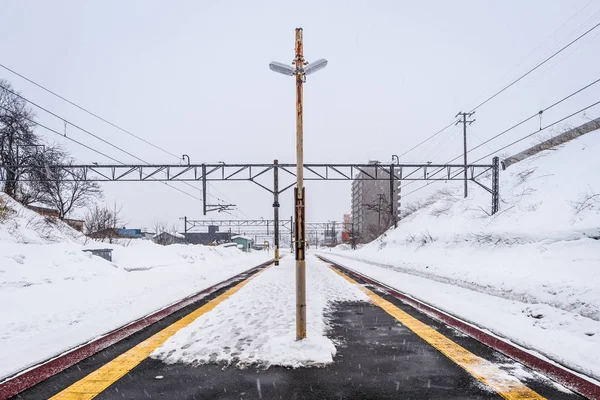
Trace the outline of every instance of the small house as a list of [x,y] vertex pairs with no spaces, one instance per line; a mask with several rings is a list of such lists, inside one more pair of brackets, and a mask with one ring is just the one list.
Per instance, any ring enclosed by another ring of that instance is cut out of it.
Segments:
[[231,241],[238,244],[238,246],[242,251],[246,252],[250,252],[251,249],[253,245],[253,241],[251,238],[241,235],[236,235],[231,238]]
[[178,233],[161,232],[161,233],[155,235],[152,240],[157,244],[163,245],[180,244],[185,243],[185,236]]

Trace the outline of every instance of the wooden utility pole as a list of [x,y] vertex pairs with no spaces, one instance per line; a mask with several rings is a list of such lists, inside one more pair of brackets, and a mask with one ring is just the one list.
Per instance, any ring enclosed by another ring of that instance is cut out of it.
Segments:
[[466,198],[468,195],[468,187],[467,183],[468,179],[467,165],[467,124],[471,124],[476,121],[467,119],[472,116],[475,112],[464,113],[466,112],[460,112],[455,116],[458,117],[459,115],[463,118],[461,120],[457,121],[455,125],[462,123],[463,125],[464,150],[464,197]]

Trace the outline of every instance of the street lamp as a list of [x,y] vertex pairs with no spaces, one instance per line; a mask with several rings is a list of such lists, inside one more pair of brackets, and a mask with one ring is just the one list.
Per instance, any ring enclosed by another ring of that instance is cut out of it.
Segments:
[[296,77],[296,132],[297,186],[295,190],[295,228],[296,234],[294,242],[296,265],[296,340],[303,340],[306,336],[306,279],[305,256],[305,192],[303,184],[303,86],[307,76],[327,66],[327,60],[321,59],[309,64],[303,57],[303,49],[302,28],[295,28],[295,58],[293,62],[294,67],[278,62],[271,62],[268,67],[273,71],[284,75]]

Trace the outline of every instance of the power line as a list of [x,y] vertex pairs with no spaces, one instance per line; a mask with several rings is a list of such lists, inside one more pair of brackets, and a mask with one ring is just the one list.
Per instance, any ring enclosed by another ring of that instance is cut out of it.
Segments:
[[[69,140],[90,150],[94,152],[112,160],[121,163],[118,160],[104,153],[89,146],[70,137],[65,136],[61,133],[34,120],[24,116],[25,119],[34,124],[56,134]],[[8,112],[11,112],[11,110],[4,106],[0,105],[0,108]]]
[[[0,63],[0,67],[18,76],[36,86],[49,93],[66,102],[92,116],[117,129],[159,150],[180,160],[180,157],[165,149],[152,143],[145,139],[123,128],[101,116],[51,90],[14,70]],[[228,199],[223,194],[224,200],[210,194],[210,196],[218,200],[224,201]],[[120,150],[143,162],[148,163],[135,156],[121,149]],[[185,184],[199,191],[201,190],[188,183]],[[54,114],[47,110],[44,110],[47,112],[54,115]],[[57,116],[55,117],[62,119],[61,117]],[[100,140],[105,141],[99,138],[97,138]],[[78,128],[84,131],[82,128]],[[240,212],[244,213],[240,209]],[[72,125],[76,127],[73,123]],[[35,103],[29,102],[33,104]],[[111,145],[113,144],[107,143]]]
[[[497,92],[492,95],[472,109],[471,112],[475,111],[520,81],[556,56],[576,42],[591,32],[598,27],[600,23],[598,23],[591,28],[548,57],[529,70]],[[453,122],[410,149],[398,156],[401,157],[425,143],[436,136],[455,123],[456,119]],[[574,14],[577,15],[581,10]],[[540,47],[538,46],[534,51]]]
[[[147,164],[147,162],[124,149],[114,144],[83,128],[79,126],[36,103],[26,98],[17,92],[11,90],[3,86],[0,86],[0,89],[5,90],[13,95],[18,97],[36,107],[72,126],[91,136],[112,147],[138,160]],[[66,133],[62,135],[66,137]]]
[[[81,131],[118,150],[146,164],[150,163],[138,157],[126,150],[114,144],[68,120],[42,106],[26,98],[20,94],[0,85],[0,88],[16,96],[38,108],[57,118]],[[200,189],[187,182],[182,182],[196,190],[201,191]],[[58,135],[71,139],[66,134],[66,132],[62,134],[56,131],[52,130],[54,132],[60,134]],[[122,164],[122,162],[107,156],[109,158]],[[210,196],[218,200],[222,200],[215,196]],[[174,188],[176,187],[167,184],[167,186]],[[200,199],[194,196],[193,196],[195,199]],[[186,193],[186,192],[180,190],[181,192]],[[32,122],[38,124],[34,121],[30,121]],[[102,155],[106,156],[103,152]],[[76,143],[80,144],[82,143],[78,142]]]
[[[467,154],[477,149],[503,135],[524,124],[525,123],[551,109],[567,100],[592,86],[600,82],[600,78],[573,92],[550,105],[526,118],[501,132],[497,134],[491,138],[468,150]],[[463,155],[461,154],[446,162],[445,164],[448,164],[458,159]],[[406,188],[417,181],[412,181],[403,186]],[[439,170],[435,172],[436,174]]]
[[535,66],[525,73],[485,100],[472,109],[471,112],[476,110],[502,93],[506,90],[511,87],[549,61],[566,49],[579,40],[591,32],[599,26],[600,26],[600,23],[597,24],[570,42]]
[[[96,153],[112,160],[123,165],[124,163],[92,147],[74,139],[70,137],[66,136],[59,132],[28,117],[23,117],[27,120],[35,125],[45,129],[69,140],[75,143]],[[198,200],[202,201],[202,199],[180,189],[174,186],[169,185],[167,182],[158,181],[163,184],[169,187],[189,196]],[[0,108],[4,109],[5,111],[10,112],[10,110],[4,106],[0,105]]]
[[[503,80],[513,71],[518,68],[540,48],[550,40],[572,20],[591,4],[595,0],[591,0],[581,8],[567,20],[549,36],[545,40],[539,44],[532,50],[514,67],[495,82],[494,85]],[[582,26],[587,24],[591,20],[595,17],[595,15],[584,23],[580,25],[573,31],[566,37],[570,36]]]
[[[472,162],[474,163],[478,162],[509,147],[526,139],[542,131],[560,123],[566,120],[599,104],[600,104],[600,100],[581,109],[568,115],[545,126],[540,129],[533,132],[512,142],[507,145],[500,148]],[[422,189],[431,184],[437,181],[433,181],[417,188],[410,192],[403,194],[403,198],[409,195]],[[463,172],[461,171],[454,175],[455,176]],[[447,163],[454,161],[452,160]],[[405,188],[408,184],[404,186]]]
[[447,134],[445,140],[440,137],[436,144],[431,148],[429,152],[424,153],[424,160],[431,160],[435,158],[441,151],[445,149],[448,144],[452,141],[458,132],[458,129],[445,131],[450,133]]
[[17,72],[4,65],[0,64],[0,68],[1,67],[29,82],[34,85],[55,96],[90,115],[91,115],[100,120],[131,136],[136,138],[149,145],[163,152],[179,159],[180,157],[168,151],[125,129],[113,123],[93,112],[85,108],[66,98],[51,90],[36,82]]
[[574,116],[579,113],[583,112],[599,104],[600,104],[600,100],[594,103],[575,112],[552,123],[546,126],[539,130],[525,136],[515,141],[514,141],[507,145],[500,148],[495,151],[484,156],[473,162],[477,162],[498,152],[507,148],[528,138],[538,133],[542,130],[544,130],[557,124],[569,118]]
[[[476,146],[469,150],[468,152],[474,151],[482,146],[514,129],[524,123],[529,121],[535,117],[541,115],[545,112],[567,100],[577,94],[599,82],[600,82],[600,78],[591,83],[557,101],[551,105],[543,109],[529,117],[498,134]],[[450,162],[454,161],[456,158],[450,161]],[[540,128],[541,130],[546,128]]]
[[445,127],[438,131],[410,149],[399,155],[398,158],[399,158],[407,154],[413,150],[417,148],[431,139],[435,137],[443,132],[447,129],[455,124],[456,120],[453,120],[452,122]]

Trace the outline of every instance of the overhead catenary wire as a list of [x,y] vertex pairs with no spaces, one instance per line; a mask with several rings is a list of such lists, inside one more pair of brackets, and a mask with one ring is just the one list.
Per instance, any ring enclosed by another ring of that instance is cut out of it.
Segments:
[[123,128],[80,105],[47,88],[40,84],[27,77],[4,65],[0,63],[0,67],[18,76],[43,90],[55,96],[88,114],[131,136],[136,138],[149,145],[163,152],[179,159],[180,157],[165,149],[160,147],[141,137]]
[[[600,26],[600,22],[595,25],[561,48],[550,55],[520,76],[512,81],[501,89],[490,96],[473,108],[470,112],[473,112],[480,108],[499,95],[529,75],[533,72],[581,39]],[[398,157],[402,157],[435,137],[457,122],[455,118],[450,124],[435,133],[403,153]]]
[[[474,112],[481,107],[517,83],[581,39],[600,26],[599,22],[589,29],[550,55],[520,76],[512,81],[501,89],[474,107],[470,112]],[[591,83],[531,116],[514,125],[506,130],[483,142],[466,152],[468,153],[482,146],[499,137],[541,114],[580,92],[595,84],[600,80],[597,80]],[[477,162],[519,142],[543,130],[592,107],[599,103],[595,103],[577,112],[543,128],[512,143],[485,156],[473,162]],[[403,198],[424,188],[435,182],[430,182],[402,195]],[[437,133],[409,150],[411,151],[436,135]],[[445,163],[447,164],[460,158],[462,154]],[[412,181],[403,186],[404,189],[417,181]],[[575,14],[579,14],[580,10]]]
[[[34,85],[71,105],[88,114],[121,131],[155,148],[180,160],[182,159],[173,153],[147,140],[116,124],[86,108],[53,91],[16,71],[0,63],[0,67],[20,77],[30,83]],[[224,200],[216,196],[210,195],[207,192],[207,195],[221,201],[227,200],[223,194]],[[201,191],[201,190],[186,182],[183,182],[188,186],[192,187],[196,190]],[[126,153],[139,160],[146,163],[146,162],[128,152]],[[239,211],[245,215],[241,210]],[[56,118],[62,118],[58,116]],[[101,140],[103,139],[97,138]]]
[[[518,127],[560,104],[583,91],[600,82],[600,78],[592,82],[554,102],[554,103],[536,112],[530,116],[524,119],[476,146],[468,150],[467,153],[468,154],[477,149],[515,129]],[[461,154],[446,162],[445,164],[448,164],[464,156]],[[417,181],[411,181],[404,185],[403,188],[415,183]],[[435,175],[439,170],[434,172]]]
[[[65,136],[60,132],[36,121],[30,118],[26,117],[24,118],[35,125],[45,129],[81,146],[120,164],[125,165],[125,164],[117,159],[98,150],[75,139],[68,136]],[[197,200],[203,201],[202,199],[191,194],[174,186],[169,185],[167,182],[159,182],[167,186],[191,197]],[[0,105],[0,109],[1,108],[8,112],[11,112],[7,107]]]
[[[495,139],[503,135],[521,125],[526,122],[527,122],[560,104],[581,92],[596,84],[600,82],[600,78],[599,78],[574,92],[562,98],[549,106],[539,111],[531,116],[516,124],[502,132],[483,142],[469,150],[466,152],[469,153],[477,149]],[[456,158],[450,161],[451,162],[456,160]],[[544,127],[539,130],[545,129]]]
[[[533,49],[514,67],[494,83],[494,85],[503,80],[511,73],[518,68],[540,48],[556,35],[560,31],[571,21],[593,2],[595,0],[591,0],[582,7],[569,18],[564,22],[549,36],[542,42],[540,43]],[[568,37],[577,31],[582,26],[586,25],[589,21],[593,20],[600,11],[597,11],[591,18],[587,20],[566,36]],[[483,96],[479,96],[477,101]]]
[[398,156],[398,158],[400,158],[432,139],[437,136],[443,132],[447,129],[451,127],[455,124],[456,120],[453,120],[452,122],[440,130],[435,133],[416,145],[411,148]]
[[[150,163],[126,150],[112,143],[76,124],[25,97],[18,93],[0,85],[0,88],[23,100],[45,112],[61,120],[67,124],[85,133],[110,146],[136,159],[137,160],[146,164],[150,164]],[[121,164],[125,164],[124,163],[116,159],[98,151],[94,150],[95,152]],[[199,189],[187,182],[181,182],[195,190],[202,191]],[[164,182],[161,182],[169,187],[174,188],[183,193],[188,193]],[[58,133],[60,136],[71,139],[65,134],[52,130],[54,133]],[[42,126],[42,125],[33,120],[29,120],[33,123]],[[194,195],[189,195],[199,200],[202,200]],[[215,199],[220,200],[220,198],[210,195]],[[75,141],[75,142],[81,145],[81,142]],[[90,147],[85,145],[89,149],[93,149]],[[49,129],[49,128],[44,126],[44,128]]]
[[481,161],[481,160],[499,152],[536,134],[543,130],[547,129],[566,120],[599,104],[600,104],[600,100],[596,102],[581,109],[577,111],[550,124],[543,127],[539,130],[533,132],[512,142],[511,143],[500,148],[474,161],[475,162]]
[[[538,130],[533,131],[533,132],[522,137],[478,159],[472,162],[474,163],[478,162],[484,159],[518,143],[540,132],[558,124],[568,119],[593,107],[600,104],[600,100],[593,103],[566,116],[559,119],[545,126]],[[403,198],[422,189],[431,184],[438,181],[432,181],[413,190],[409,192],[402,195]],[[452,176],[455,177],[463,172],[461,171]],[[409,185],[408,184],[404,186],[404,188]]]
[[[67,124],[77,129],[116,149],[132,157],[141,162],[148,164],[147,162],[124,149],[110,142],[95,134],[64,118],[31,100],[18,93],[0,85],[0,89],[4,90],[36,107],[53,116],[61,120]],[[68,135],[62,134],[65,138]]]
[[579,36],[552,54],[520,76],[486,99],[473,108],[470,112],[474,112],[475,111],[496,97],[520,81],[536,70],[559,54],[581,39],[594,30],[600,26],[600,22],[595,25]]
[[[96,153],[112,160],[116,162],[120,161],[102,152],[72,138],[67,136],[64,136],[63,133],[57,131],[34,120],[27,117],[23,117],[29,122],[56,134],[69,140]],[[10,109],[0,104],[0,108],[1,108],[7,112],[11,112]]]

